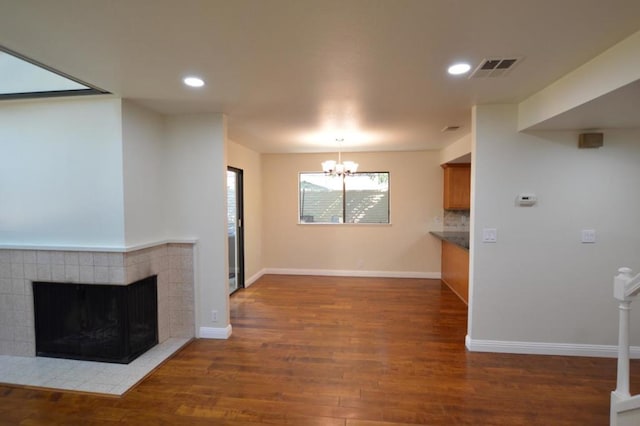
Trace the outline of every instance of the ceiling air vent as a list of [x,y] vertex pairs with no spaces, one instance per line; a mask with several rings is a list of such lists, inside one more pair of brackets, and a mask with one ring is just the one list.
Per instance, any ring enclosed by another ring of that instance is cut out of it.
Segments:
[[460,129],[461,126],[453,125],[451,126],[446,126],[440,130],[442,131],[440,132],[452,132],[457,130]]
[[506,76],[521,60],[521,57],[512,57],[508,58],[494,58],[484,59],[468,78],[477,78],[500,77]]

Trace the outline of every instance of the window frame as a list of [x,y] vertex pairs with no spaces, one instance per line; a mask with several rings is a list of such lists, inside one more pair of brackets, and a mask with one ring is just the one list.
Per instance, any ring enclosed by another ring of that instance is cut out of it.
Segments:
[[[387,197],[388,201],[387,206],[387,222],[372,222],[366,223],[353,222],[306,222],[302,221],[301,210],[302,205],[300,185],[302,174],[310,174],[320,175],[324,173],[320,171],[303,171],[298,173],[297,194],[297,224],[300,225],[323,226],[333,226],[337,225],[342,226],[388,226],[392,225],[391,216],[391,173],[388,171],[359,171],[355,173],[356,175],[361,174],[387,174]],[[346,196],[347,192],[345,182],[345,176],[339,178],[342,179],[342,217],[344,221],[346,212]]]
[[0,45],[0,52],[10,56],[18,60],[35,67],[82,86],[85,88],[69,89],[55,89],[57,88],[33,91],[18,92],[0,93],[0,101],[22,99],[33,99],[59,97],[86,96],[87,95],[101,95],[110,94],[110,92],[97,87],[44,64],[19,53],[4,46]]

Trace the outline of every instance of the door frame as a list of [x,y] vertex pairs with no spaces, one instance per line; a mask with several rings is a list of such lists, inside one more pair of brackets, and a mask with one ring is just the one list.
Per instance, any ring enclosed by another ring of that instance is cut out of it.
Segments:
[[236,260],[238,271],[236,278],[237,286],[236,290],[235,290],[229,294],[232,294],[241,289],[245,288],[245,270],[244,241],[244,207],[243,170],[232,166],[228,166],[227,171],[235,172],[236,180],[236,214],[237,218],[236,229],[236,243],[238,251],[238,255]]

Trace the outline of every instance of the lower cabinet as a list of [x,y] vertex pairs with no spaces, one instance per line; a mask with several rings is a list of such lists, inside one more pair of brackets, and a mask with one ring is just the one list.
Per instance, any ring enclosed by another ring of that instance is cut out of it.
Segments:
[[441,270],[442,280],[449,287],[468,305],[469,258],[468,251],[454,244],[442,240],[442,259]]

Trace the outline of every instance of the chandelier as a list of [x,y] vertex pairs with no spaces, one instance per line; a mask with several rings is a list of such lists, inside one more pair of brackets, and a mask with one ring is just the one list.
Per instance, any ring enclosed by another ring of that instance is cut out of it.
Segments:
[[325,175],[336,176],[349,176],[356,173],[359,164],[352,161],[346,161],[342,162],[341,157],[341,151],[340,146],[344,139],[340,138],[335,140],[338,142],[338,161],[333,160],[329,160],[322,162],[322,168]]

